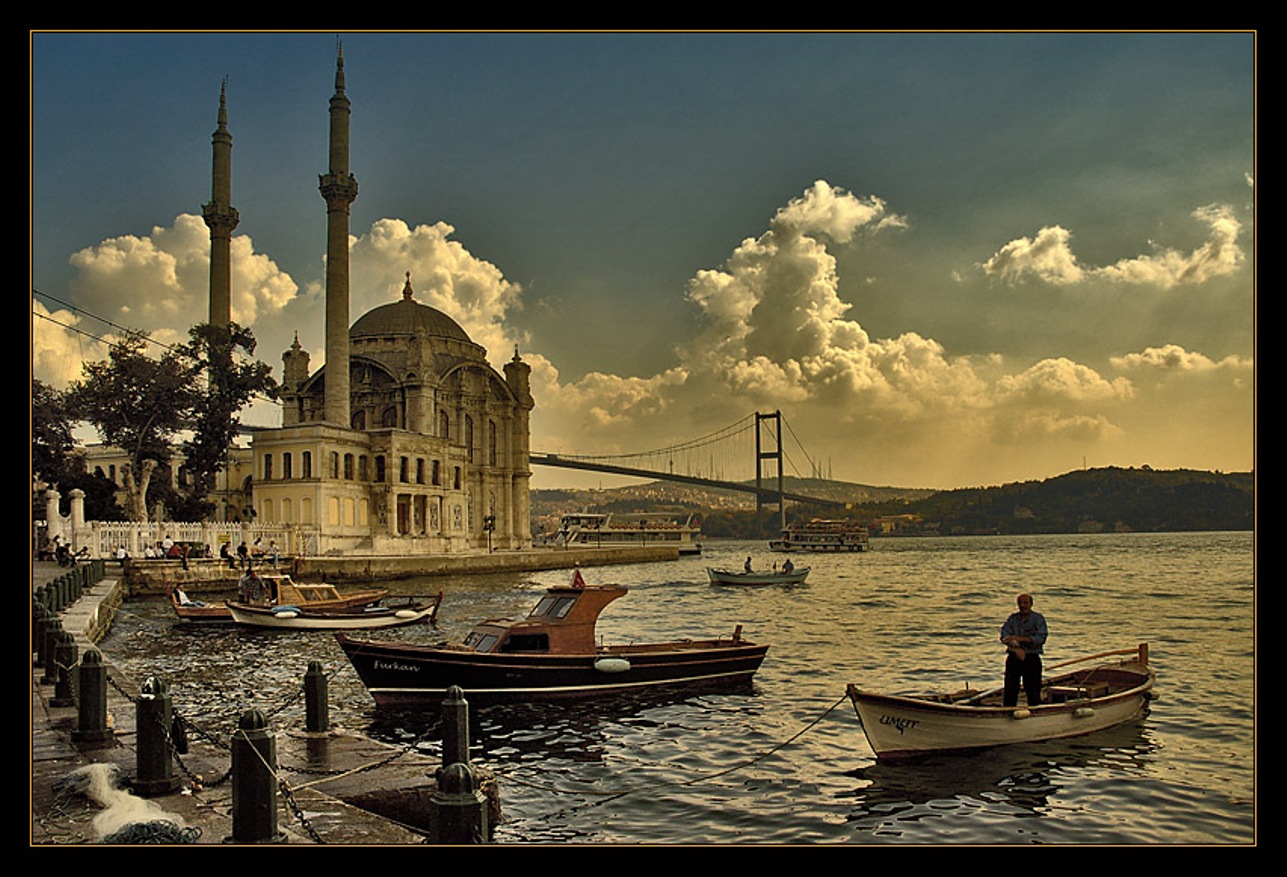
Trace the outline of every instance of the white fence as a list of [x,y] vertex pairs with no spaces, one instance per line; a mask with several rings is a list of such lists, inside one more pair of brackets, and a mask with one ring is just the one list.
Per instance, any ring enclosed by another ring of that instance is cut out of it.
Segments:
[[118,549],[123,546],[131,557],[143,557],[149,547],[155,548],[168,541],[187,544],[197,555],[220,556],[222,545],[227,545],[230,553],[236,556],[238,547],[244,542],[248,549],[256,553],[268,553],[270,545],[274,545],[278,554],[304,556],[317,554],[318,528],[276,524],[252,524],[209,522],[166,522],[158,523],[110,522],[89,522],[74,540],[77,548],[88,545],[91,556],[108,558],[115,557]]
[[274,543],[278,553],[284,555],[309,556],[318,554],[319,532],[316,526],[222,522],[85,522],[83,492],[74,489],[71,494],[71,515],[60,515],[58,493],[46,491],[46,521],[36,523],[33,546],[39,551],[49,547],[57,535],[74,552],[87,551],[92,558],[114,558],[122,546],[131,557],[144,557],[149,547],[154,548],[168,540],[188,544],[191,548],[204,547],[197,552],[217,556],[225,543],[234,556],[243,540],[249,549],[255,546],[264,553],[268,553],[270,544]]

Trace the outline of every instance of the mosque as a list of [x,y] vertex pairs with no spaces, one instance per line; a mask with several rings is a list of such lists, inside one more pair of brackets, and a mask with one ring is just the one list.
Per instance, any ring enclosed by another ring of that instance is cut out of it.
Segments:
[[[250,487],[255,525],[310,532],[313,552],[324,554],[419,555],[530,547],[530,368],[516,352],[500,373],[488,363],[485,352],[451,317],[416,300],[411,276],[407,273],[400,299],[374,308],[349,325],[349,210],[359,191],[349,167],[349,103],[342,51],[338,52],[334,95],[330,98],[329,169],[318,181],[327,212],[325,364],[313,371],[298,338],[283,355],[282,427],[256,430],[250,448]],[[209,323],[223,326],[231,321],[230,240],[239,216],[231,204],[231,145],[225,97],[221,92],[217,132],[213,136],[214,169],[211,201],[202,208],[211,238]]]

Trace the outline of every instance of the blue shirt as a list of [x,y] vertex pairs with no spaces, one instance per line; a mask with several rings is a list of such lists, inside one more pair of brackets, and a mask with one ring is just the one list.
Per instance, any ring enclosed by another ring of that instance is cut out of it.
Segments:
[[1030,638],[1030,642],[1021,645],[1025,652],[1040,654],[1048,635],[1046,621],[1040,613],[1031,610],[1026,619],[1018,612],[1012,613],[1001,627],[1001,639],[1011,636],[1022,636]]

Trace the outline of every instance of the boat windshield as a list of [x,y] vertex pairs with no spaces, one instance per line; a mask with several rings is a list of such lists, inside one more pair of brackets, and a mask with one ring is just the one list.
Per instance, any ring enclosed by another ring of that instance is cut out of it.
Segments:
[[547,617],[564,618],[576,601],[576,597],[564,596],[547,596],[541,599],[528,617]]
[[496,634],[482,634],[475,632],[471,632],[464,641],[464,645],[480,652],[488,652],[492,649],[498,638]]

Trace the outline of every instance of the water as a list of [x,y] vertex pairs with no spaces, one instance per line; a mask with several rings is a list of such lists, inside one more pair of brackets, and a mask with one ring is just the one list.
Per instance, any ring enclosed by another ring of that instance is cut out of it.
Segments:
[[[759,566],[781,559],[759,542],[711,542],[704,558],[587,570],[589,583],[620,582],[632,590],[601,617],[600,634],[608,642],[731,633],[741,623],[747,639],[772,645],[751,689],[734,693],[621,699],[590,704],[475,709],[472,759],[499,777],[504,820],[496,829],[496,842],[875,844],[1249,844],[1256,841],[1254,734],[1254,541],[1251,533],[909,538],[876,540],[870,553],[795,557],[813,568],[805,585],[742,589],[707,584],[705,566],[738,566],[751,553]],[[1046,664],[1148,641],[1160,695],[1142,720],[1083,738],[1004,748],[901,766],[877,764],[843,690],[849,681],[876,690],[912,692],[998,685],[1003,660],[998,630],[1019,591],[1029,591],[1050,625]],[[169,681],[176,711],[227,739],[244,709],[262,708],[278,727],[303,726],[301,680],[310,660],[328,671],[332,723],[436,754],[435,716],[378,711],[329,634],[178,628],[164,600],[129,602],[101,649],[135,680],[154,674]],[[376,635],[428,642],[459,639],[481,617],[522,617],[546,585],[567,583],[567,571],[395,582],[396,593],[447,592],[437,628],[403,628]]]

